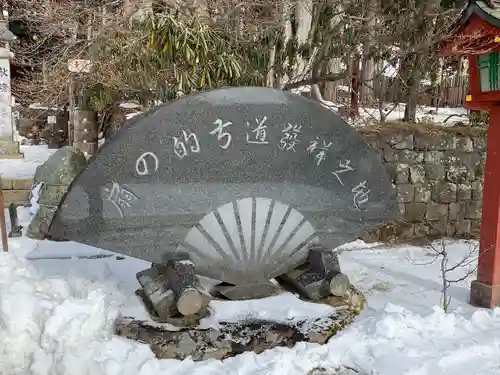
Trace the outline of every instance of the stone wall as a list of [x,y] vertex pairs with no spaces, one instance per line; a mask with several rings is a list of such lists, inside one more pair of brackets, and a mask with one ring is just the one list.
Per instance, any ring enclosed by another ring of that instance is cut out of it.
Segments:
[[392,239],[428,239],[446,236],[469,238],[477,237],[480,226],[485,155],[486,133],[485,129],[459,128],[443,128],[430,125],[418,125],[402,127],[392,124],[384,128],[382,123],[377,129],[366,128],[360,131],[367,141],[379,154],[396,188],[401,211],[401,219],[399,223],[381,229],[369,235],[367,239],[386,241]]
[[33,183],[33,179],[10,179],[1,177],[1,186],[3,191],[5,207],[12,203],[28,203],[28,199],[31,188]]

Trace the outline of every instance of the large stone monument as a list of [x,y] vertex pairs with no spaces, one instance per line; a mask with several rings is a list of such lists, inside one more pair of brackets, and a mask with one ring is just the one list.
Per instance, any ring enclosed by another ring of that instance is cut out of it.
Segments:
[[[152,262],[152,267],[137,274],[144,302],[158,321],[171,322],[177,318],[204,316],[211,298],[224,298],[232,300],[260,298],[276,294],[285,288],[313,301],[345,294],[350,287],[349,280],[342,272],[336,255],[331,249],[351,241],[397,217],[399,212],[393,187],[378,157],[355,130],[338,116],[315,102],[293,94],[267,88],[241,87],[220,89],[184,97],[131,120],[90,160],[88,165],[72,184],[56,213],[49,230],[50,235],[106,249]],[[219,281],[215,288],[207,290],[201,285],[198,274]]]

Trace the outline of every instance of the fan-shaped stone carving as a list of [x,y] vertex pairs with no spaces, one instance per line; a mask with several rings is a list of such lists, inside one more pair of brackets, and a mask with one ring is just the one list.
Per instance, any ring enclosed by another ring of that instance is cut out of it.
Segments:
[[[311,224],[300,212],[281,202],[259,197],[241,199],[233,203],[225,204],[215,211],[208,214],[195,226],[190,230],[181,246],[191,257],[196,266],[198,272],[216,278],[220,276],[218,268],[209,267],[205,265],[224,264],[226,269],[224,280],[238,285],[242,272],[248,272],[247,281],[250,282],[274,278],[307,257],[308,249],[316,234],[315,230]],[[255,280],[251,278],[254,273]]]
[[56,214],[49,231],[52,236],[76,241],[158,263],[186,252],[193,259],[198,273],[232,283],[244,284],[272,277],[305,261],[307,252],[300,246],[315,241],[332,248],[353,240],[397,217],[398,211],[393,187],[378,157],[355,130],[334,113],[315,102],[294,94],[267,88],[239,87],[219,89],[187,96],[159,107],[129,122],[90,160],[87,168],[76,178]]

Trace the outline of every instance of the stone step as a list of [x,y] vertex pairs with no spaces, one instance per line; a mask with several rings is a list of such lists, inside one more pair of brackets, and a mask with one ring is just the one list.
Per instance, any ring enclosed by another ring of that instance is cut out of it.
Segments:
[[34,182],[33,179],[19,179],[1,178],[1,186],[3,191],[4,199],[4,206],[6,207],[13,203],[23,204],[29,202],[29,195],[32,186]]

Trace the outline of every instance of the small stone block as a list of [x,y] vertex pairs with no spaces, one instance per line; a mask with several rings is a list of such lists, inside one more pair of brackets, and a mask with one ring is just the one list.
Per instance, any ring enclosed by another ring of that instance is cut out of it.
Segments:
[[13,180],[8,178],[2,178],[0,175],[0,185],[3,190],[11,190],[13,187]]
[[432,191],[432,198],[435,202],[442,203],[451,203],[457,201],[457,191],[458,189],[456,184],[447,182],[442,182],[435,185]]
[[31,190],[33,183],[34,185],[34,180],[32,179],[13,179],[12,182],[12,189],[17,190]]
[[461,236],[465,236],[471,233],[471,221],[469,220],[460,220],[462,221],[458,221],[455,225],[456,229],[456,234]]
[[318,273],[324,277],[329,276],[337,274],[341,272],[338,257],[334,251],[321,248],[311,248],[309,252],[308,260],[311,271]]
[[425,203],[408,203],[410,204],[406,204],[405,217],[405,219],[409,222],[421,222],[425,221],[427,207]]
[[397,185],[396,187],[398,202],[401,203],[408,203],[413,201],[414,199],[415,189],[414,191],[414,186],[410,184],[404,184],[400,185]]
[[470,200],[472,196],[472,192],[471,185],[470,183],[459,183],[458,186],[457,198],[459,201],[464,200]]
[[281,275],[278,279],[279,282],[297,292],[303,297],[313,301],[318,300],[331,294],[329,284],[329,282],[321,275],[306,269],[299,275],[293,272]]
[[466,203],[465,214],[465,218],[468,219],[481,219],[482,211],[482,201],[470,201]]
[[445,178],[446,174],[446,170],[444,166],[440,164],[427,163],[424,167],[425,171],[426,171],[426,175],[429,180],[441,180]]
[[410,173],[410,182],[415,184],[418,183],[423,183],[425,180],[426,175],[425,168],[421,165],[413,165],[409,167]]
[[471,138],[467,137],[460,137],[462,138],[458,138],[457,141],[456,148],[461,151],[466,152],[473,152],[474,150],[474,146],[473,141]]
[[445,220],[448,215],[448,205],[444,204],[439,204],[431,202],[427,206],[427,210],[426,219],[429,220]]
[[416,203],[427,203],[430,201],[431,197],[431,189],[429,185],[427,184],[423,184],[421,185],[415,185],[414,188],[415,193],[415,198],[414,198]]
[[24,158],[24,154],[20,153],[21,154],[0,154],[0,159],[22,159]]
[[279,294],[283,291],[279,286],[274,284],[270,282],[264,282],[260,283],[246,285],[226,285],[222,284],[215,287],[215,291],[221,294],[227,298],[231,300],[239,300],[258,299],[267,297]]
[[30,191],[28,190],[4,190],[3,193],[4,195],[4,199],[5,203],[23,203],[28,202],[29,195]]

